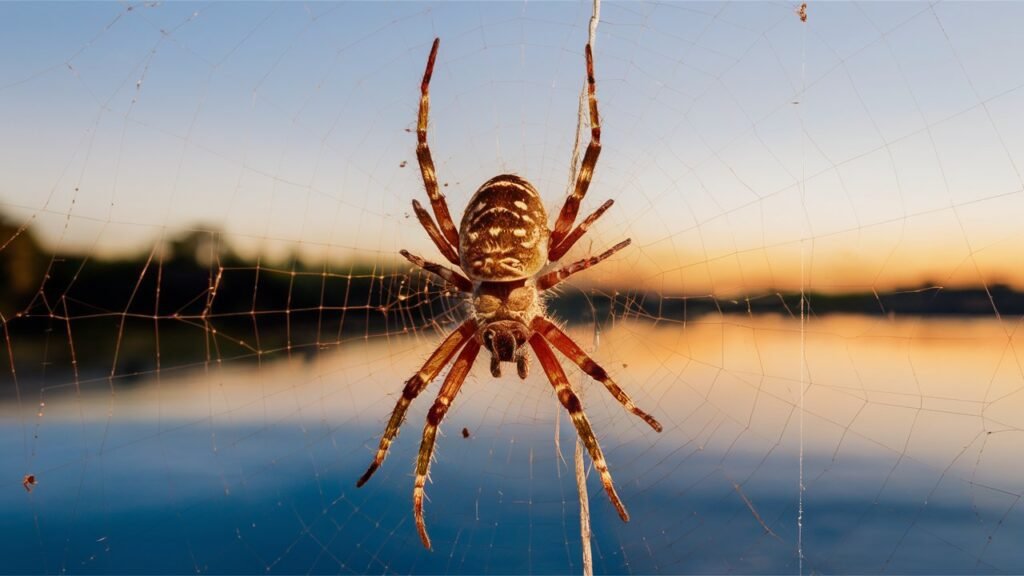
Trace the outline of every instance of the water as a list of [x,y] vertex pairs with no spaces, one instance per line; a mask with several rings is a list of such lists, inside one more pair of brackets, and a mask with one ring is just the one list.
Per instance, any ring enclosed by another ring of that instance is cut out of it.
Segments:
[[[35,396],[2,406],[0,453],[7,488],[0,495],[0,572],[308,573],[312,572],[557,573],[581,571],[578,511],[572,465],[574,434],[536,364],[529,380],[491,378],[484,363],[477,366],[446,419],[427,491],[426,519],[436,550],[423,551],[411,520],[412,470],[418,439],[436,385],[417,401],[389,458],[365,488],[355,489],[403,383],[437,342],[434,334],[357,340],[317,355],[273,362],[164,370],[152,377],[130,382],[95,380],[43,389],[41,410]],[[681,324],[621,322],[604,330],[596,357],[639,404],[666,425],[661,435],[621,409],[596,382],[583,385],[585,404],[632,522],[621,523],[592,473],[589,481],[596,573],[796,573],[800,386],[804,387],[805,571],[871,573],[979,573],[1024,571],[1024,512],[1018,503],[1024,487],[1024,388],[1022,340],[1016,321],[832,316],[811,320],[806,337],[806,382],[801,384],[799,322],[779,317],[724,316]],[[29,495],[20,484],[23,474],[34,473],[39,481]],[[572,331],[581,342],[591,342],[592,332]]]

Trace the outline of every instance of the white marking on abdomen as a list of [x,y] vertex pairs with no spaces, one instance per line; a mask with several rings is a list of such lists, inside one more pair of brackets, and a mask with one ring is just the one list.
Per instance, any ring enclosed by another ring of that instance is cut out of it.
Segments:
[[513,180],[501,180],[497,182],[492,182],[491,185],[500,184],[505,185],[509,185],[524,191],[533,197],[537,197],[536,191],[531,188]]
[[497,206],[495,207],[490,207],[483,211],[478,213],[474,212],[471,216],[471,225],[474,225],[483,217],[494,212],[507,212],[521,219],[525,216],[503,206]]

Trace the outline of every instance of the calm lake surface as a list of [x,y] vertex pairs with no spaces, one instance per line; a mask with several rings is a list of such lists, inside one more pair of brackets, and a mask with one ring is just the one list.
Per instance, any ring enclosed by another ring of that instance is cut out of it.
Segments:
[[[427,491],[426,519],[435,550],[423,551],[414,527],[411,502],[413,464],[423,422],[438,383],[417,400],[385,464],[364,488],[356,488],[403,383],[438,342],[437,333],[353,340],[310,356],[253,364],[213,364],[185,369],[168,367],[147,378],[52,383],[1,406],[0,572],[132,573],[548,573],[581,572],[579,506],[573,472],[574,433],[536,362],[526,382],[510,374],[496,381],[479,360],[443,426]],[[660,435],[620,408],[601,386],[566,368],[578,387],[632,521],[621,523],[592,472],[588,482],[596,573],[788,573],[803,572],[884,573],[1024,573],[1024,464],[1024,332],[1019,319],[941,319],[832,316],[811,319],[802,333],[798,320],[769,316],[724,316],[679,323],[620,322],[603,328],[594,356],[638,402],[666,426]],[[570,334],[592,349],[593,328],[579,327]],[[35,474],[37,483],[30,494],[21,485],[24,474]]]

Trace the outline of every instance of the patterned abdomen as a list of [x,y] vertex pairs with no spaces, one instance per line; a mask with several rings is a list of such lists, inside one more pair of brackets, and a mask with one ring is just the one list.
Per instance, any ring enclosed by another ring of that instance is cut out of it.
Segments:
[[483,184],[470,200],[460,225],[459,240],[459,252],[462,268],[472,280],[487,281],[506,281],[520,279],[534,275],[547,263],[548,241],[547,216],[537,191],[531,184],[518,176],[506,174],[495,177]]

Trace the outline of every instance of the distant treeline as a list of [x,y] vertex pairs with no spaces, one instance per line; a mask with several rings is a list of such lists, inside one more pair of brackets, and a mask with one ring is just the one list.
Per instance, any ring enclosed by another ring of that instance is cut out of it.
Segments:
[[15,375],[65,380],[78,371],[77,379],[132,376],[154,370],[230,360],[273,358],[286,354],[308,355],[350,339],[444,327],[460,302],[423,274],[409,269],[375,270],[370,266],[310,266],[298,258],[267,264],[241,258],[217,231],[186,232],[133,258],[109,259],[44,252],[30,230],[0,224],[0,311],[6,342],[11,346]]
[[[309,355],[351,339],[443,328],[464,314],[459,299],[427,275],[409,266],[386,270],[368,266],[310,265],[298,258],[272,265],[244,259],[215,231],[188,231],[134,258],[108,259],[45,252],[30,230],[0,223],[0,310],[6,341],[13,353],[16,374],[50,375],[59,380],[79,371],[78,378],[128,377],[156,369],[228,360],[267,358],[284,354]],[[768,293],[741,299],[674,295],[642,291],[625,285],[618,291],[567,289],[548,302],[554,315],[571,323],[629,318],[670,324],[710,314],[776,314],[799,317],[800,295]],[[874,315],[1024,315],[1024,294],[1003,285],[968,289],[925,288],[884,293],[807,294],[807,314],[852,313]]]
[[[1003,285],[993,285],[986,288],[950,289],[938,287],[927,287],[879,293],[870,292],[839,294],[806,292],[806,315],[812,317],[838,313],[867,315],[932,316],[1013,316],[1024,315],[1024,293]],[[625,290],[614,297],[600,294],[585,296],[579,293],[558,299],[551,308],[570,318],[594,306],[598,318],[622,317],[658,321],[678,321],[710,314],[777,314],[796,318],[800,317],[800,295],[776,293],[759,295],[740,299],[709,296],[678,296]]]

